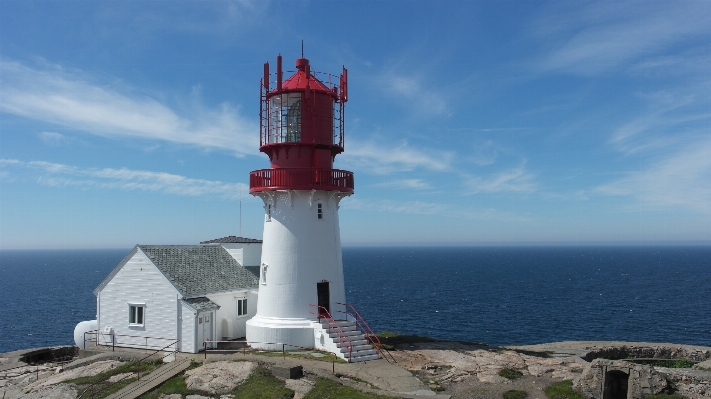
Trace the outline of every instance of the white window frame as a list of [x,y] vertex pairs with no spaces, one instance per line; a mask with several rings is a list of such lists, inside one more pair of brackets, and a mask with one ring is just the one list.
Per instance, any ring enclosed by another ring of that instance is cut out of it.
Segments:
[[146,303],[128,303],[128,322],[130,327],[141,327],[145,326],[146,310]]
[[261,264],[260,279],[260,284],[265,285],[267,284],[267,278],[266,274],[267,274],[268,265],[264,263]]
[[266,222],[271,222],[272,218],[271,215],[272,211],[272,207],[271,203],[268,203],[266,206]]
[[323,204],[319,202],[318,204],[317,202],[317,219],[322,220],[324,215],[323,212]]
[[241,299],[237,299],[237,317],[241,317],[246,316],[248,315],[247,300],[247,298],[239,298]]

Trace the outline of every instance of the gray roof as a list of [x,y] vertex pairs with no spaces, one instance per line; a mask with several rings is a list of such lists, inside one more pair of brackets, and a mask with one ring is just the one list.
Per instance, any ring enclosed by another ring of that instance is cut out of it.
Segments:
[[198,312],[208,311],[212,310],[216,310],[221,307],[206,297],[196,297],[198,298],[183,299],[183,302],[187,303],[187,304]]
[[185,246],[163,246],[137,245],[94,291],[95,296],[106,285],[131,258],[140,249],[184,297],[196,297],[211,293],[235,290],[240,288],[257,287],[259,278],[251,271],[242,266],[221,246],[203,246],[199,245]]
[[254,239],[242,237],[230,236],[220,238],[202,242],[199,244],[210,244],[231,243],[262,243],[263,240]]

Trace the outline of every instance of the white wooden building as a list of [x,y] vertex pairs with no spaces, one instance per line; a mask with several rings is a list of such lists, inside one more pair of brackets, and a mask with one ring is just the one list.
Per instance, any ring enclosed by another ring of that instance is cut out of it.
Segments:
[[259,275],[259,261],[261,257],[261,241],[232,236],[204,242],[200,245],[172,246],[137,245],[116,267],[94,291],[97,298],[97,322],[100,333],[99,344],[135,347],[160,347],[168,344],[171,340],[179,340],[178,349],[183,352],[195,353],[203,349],[203,342],[207,340],[225,340],[245,337],[245,322],[256,313]]

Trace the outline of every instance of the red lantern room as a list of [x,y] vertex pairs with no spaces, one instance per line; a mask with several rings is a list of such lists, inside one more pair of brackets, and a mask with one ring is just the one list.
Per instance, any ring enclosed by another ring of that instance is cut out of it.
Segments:
[[344,106],[347,99],[347,71],[344,67],[339,78],[332,75],[312,72],[308,60],[302,57],[296,60],[296,72],[283,82],[282,57],[278,55],[276,71],[272,79],[268,62],[264,66],[264,76],[261,83],[260,128],[260,151],[270,156],[271,168],[250,172],[250,193],[277,190],[320,190],[353,193],[353,172],[333,169],[333,161],[336,155],[344,151]]

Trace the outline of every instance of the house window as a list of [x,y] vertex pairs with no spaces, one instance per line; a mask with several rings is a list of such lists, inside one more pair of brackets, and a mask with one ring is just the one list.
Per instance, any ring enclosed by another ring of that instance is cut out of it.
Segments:
[[317,206],[317,218],[319,219],[323,219],[323,208],[321,203],[318,203]]
[[271,221],[271,216],[272,206],[271,204],[267,204],[267,208],[266,221],[269,222]]
[[237,302],[237,316],[243,316],[248,314],[247,307],[247,300],[246,298],[244,299],[238,299]]
[[260,283],[264,285],[266,285],[267,281],[267,273],[268,265],[264,263],[262,263],[261,268],[260,279]]
[[129,326],[143,326],[144,324],[145,308],[145,304],[138,305],[140,304],[130,304],[129,307]]

